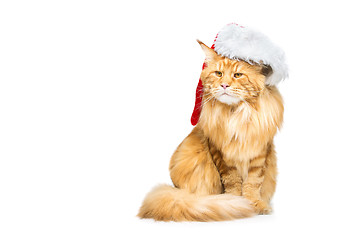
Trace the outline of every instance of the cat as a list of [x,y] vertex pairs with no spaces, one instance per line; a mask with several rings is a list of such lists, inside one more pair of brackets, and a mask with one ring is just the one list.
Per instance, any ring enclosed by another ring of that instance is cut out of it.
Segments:
[[234,60],[220,55],[200,41],[198,41],[206,56],[205,67],[201,73],[203,88],[202,110],[198,123],[191,132],[178,147],[171,158],[169,169],[174,187],[167,185],[161,185],[154,188],[145,198],[138,214],[139,218],[150,218],[163,221],[220,221],[248,217],[258,214],[269,214],[271,210],[270,201],[275,191],[277,171],[276,158],[273,141],[274,136],[282,124],[284,107],[282,98],[277,88],[265,84],[266,77],[273,72],[269,65],[253,63],[239,59]]

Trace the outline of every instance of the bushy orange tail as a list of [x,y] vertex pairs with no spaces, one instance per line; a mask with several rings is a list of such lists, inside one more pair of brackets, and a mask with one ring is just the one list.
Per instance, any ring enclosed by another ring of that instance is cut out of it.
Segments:
[[228,194],[210,195],[204,195],[200,196],[190,193],[183,189],[178,189],[168,185],[161,185],[154,188],[145,198],[139,212],[138,217],[143,218],[151,218],[162,221],[221,221],[247,217],[254,215],[254,211],[249,201],[242,197]]

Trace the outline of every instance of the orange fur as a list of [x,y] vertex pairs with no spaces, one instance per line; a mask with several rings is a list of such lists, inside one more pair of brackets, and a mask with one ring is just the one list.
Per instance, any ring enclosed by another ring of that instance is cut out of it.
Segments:
[[[266,214],[271,211],[270,200],[275,190],[277,170],[273,138],[280,127],[283,119],[283,105],[281,96],[276,87],[265,85],[265,81],[264,66],[258,65],[253,65],[241,60],[232,60],[218,55],[211,49],[199,42],[205,52],[207,67],[202,71],[201,76],[204,86],[202,109],[199,122],[192,131],[179,146],[173,155],[170,162],[170,175],[175,187],[167,186],[160,186],[156,188],[147,195],[139,212],[138,216],[142,218],[152,218],[165,221],[219,221],[251,216],[255,213]],[[221,85],[228,85],[227,89],[223,90]],[[226,97],[220,94],[225,91]]]

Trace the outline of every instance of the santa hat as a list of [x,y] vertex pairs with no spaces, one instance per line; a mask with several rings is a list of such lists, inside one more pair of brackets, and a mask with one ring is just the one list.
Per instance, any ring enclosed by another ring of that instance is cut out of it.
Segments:
[[[272,68],[272,72],[266,79],[266,85],[275,85],[288,76],[288,70],[285,61],[285,54],[280,48],[270,41],[268,37],[261,33],[234,23],[225,26],[217,35],[211,48],[220,55],[235,60],[242,60],[250,63],[251,64],[263,64],[268,65]],[[196,91],[196,96],[195,105],[191,119],[192,125],[196,125],[199,119],[201,111],[202,93],[203,88],[201,78],[199,81]],[[203,69],[207,66],[203,63]]]

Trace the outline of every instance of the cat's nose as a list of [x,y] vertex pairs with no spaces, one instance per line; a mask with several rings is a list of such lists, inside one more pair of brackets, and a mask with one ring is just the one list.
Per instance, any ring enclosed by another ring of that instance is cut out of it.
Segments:
[[229,88],[229,85],[225,83],[221,84],[221,85],[225,90],[228,86]]

